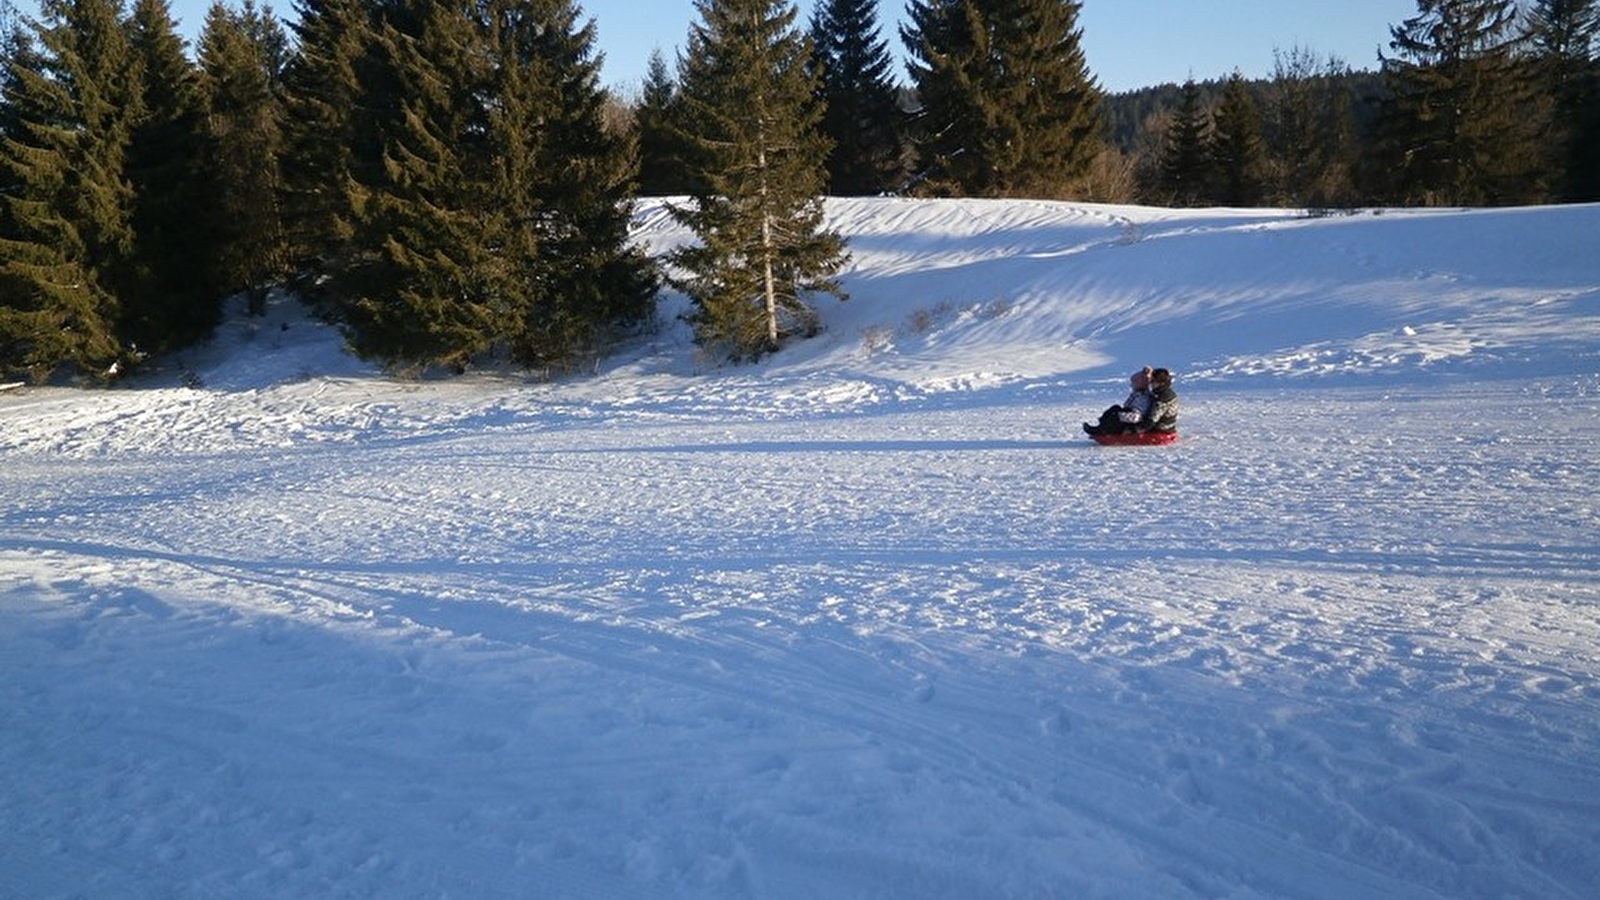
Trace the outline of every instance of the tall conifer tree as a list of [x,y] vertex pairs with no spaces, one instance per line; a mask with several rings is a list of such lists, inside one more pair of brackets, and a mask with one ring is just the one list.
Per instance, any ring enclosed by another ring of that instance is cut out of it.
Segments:
[[1346,83],[1351,70],[1337,58],[1321,59],[1308,49],[1298,47],[1275,55],[1275,69],[1268,94],[1266,138],[1273,165],[1271,201],[1294,206],[1321,207],[1345,205],[1357,202],[1353,178],[1356,160],[1353,105]]
[[813,335],[821,325],[807,295],[820,292],[844,296],[835,276],[846,259],[842,237],[823,227],[823,192],[828,145],[819,128],[821,111],[808,58],[808,43],[793,25],[798,13],[789,0],[695,0],[700,19],[691,27],[688,48],[680,66],[684,121],[695,149],[696,190],[688,205],[673,209],[675,217],[694,231],[701,242],[671,255],[680,273],[673,281],[695,304],[691,320],[700,343],[745,360],[777,349],[786,337]]
[[580,25],[571,0],[409,0],[382,15],[371,54],[359,61],[355,149],[349,165],[350,238],[333,278],[352,345],[360,352],[404,369],[438,365],[460,369],[482,354],[503,354],[528,367],[566,367],[592,351],[605,332],[649,317],[656,288],[653,262],[627,243],[634,161],[628,141],[605,131],[592,24]]
[[823,128],[833,145],[828,164],[830,193],[845,195],[870,195],[897,188],[904,179],[903,141],[904,117],[897,100],[897,88],[890,74],[894,62],[881,35],[874,0],[828,0],[817,5],[811,20],[814,61],[821,80],[824,109]]
[[523,295],[521,320],[511,345],[512,358],[527,367],[568,367],[599,352],[599,343],[652,317],[660,279],[654,261],[630,242],[632,202],[637,174],[637,148],[628,137],[605,127],[607,95],[599,86],[600,62],[594,48],[596,33],[592,22],[579,22],[579,9],[571,0],[493,0],[487,20],[497,65],[490,121],[493,157],[501,161],[491,176],[491,196],[511,206],[511,244],[528,249],[523,260],[510,259],[517,274],[513,290]]
[[1382,71],[1388,94],[1382,116],[1381,148],[1386,168],[1394,177],[1390,200],[1424,204],[1499,205],[1535,201],[1546,196],[1545,175],[1534,139],[1548,112],[1534,93],[1518,54],[1517,9],[1514,0],[1417,0],[1418,14],[1391,28],[1393,57],[1382,58]]
[[1077,21],[1082,4],[1075,0],[912,0],[901,36],[910,55],[909,68],[921,104],[913,125],[920,174],[931,191],[984,196],[1070,196],[1091,168],[1103,142],[1102,92],[1087,68]]
[[286,255],[279,205],[280,195],[279,161],[283,151],[281,98],[278,88],[281,64],[276,48],[282,33],[273,16],[248,1],[235,10],[215,1],[210,9],[199,43],[206,125],[201,143],[204,161],[205,202],[195,205],[205,226],[203,259],[209,286],[217,294],[245,291],[251,314],[263,313],[266,291],[286,273]]
[[219,318],[218,292],[205,280],[202,246],[207,230],[198,210],[215,194],[206,188],[203,162],[198,152],[202,122],[195,70],[172,18],[167,0],[136,0],[130,21],[131,74],[139,92],[142,114],[131,135],[126,173],[134,193],[133,225],[138,263],[133,281],[122,289],[125,334],[145,352],[156,353],[183,346],[208,335]]
[[662,196],[686,194],[690,192],[689,167],[685,160],[682,137],[676,123],[679,113],[677,84],[660,50],[654,50],[650,57],[634,119],[640,160],[639,193],[649,196]]
[[1159,202],[1180,206],[1197,206],[1209,199],[1213,176],[1212,132],[1210,116],[1197,83],[1190,77],[1182,87],[1179,105],[1170,119],[1160,153],[1157,190]]
[[1535,0],[1527,15],[1536,75],[1542,91],[1552,100],[1552,115],[1547,137],[1552,167],[1558,171],[1557,188],[1558,200],[1587,201],[1600,199],[1600,62],[1595,58],[1600,49],[1600,0]]
[[0,198],[6,207],[0,239],[0,344],[9,345],[8,365],[41,379],[65,365],[98,378],[112,378],[138,359],[135,351],[123,338],[120,296],[135,272],[134,192],[126,176],[130,138],[141,108],[121,6],[116,0],[43,0],[36,47],[19,48],[6,59],[6,132],[0,148]]
[[346,190],[357,155],[374,160],[382,156],[371,136],[361,132],[357,107],[362,91],[360,73],[373,57],[372,22],[367,0],[296,0],[297,16],[290,25],[297,39],[283,75],[283,150],[280,161],[281,211],[288,259],[301,283],[311,290],[339,266],[352,230]]
[[1264,154],[1259,110],[1242,75],[1236,71],[1226,82],[1222,98],[1212,117],[1213,138],[1211,143],[1212,163],[1216,178],[1213,199],[1222,204],[1232,206],[1256,206],[1262,201],[1264,180]]

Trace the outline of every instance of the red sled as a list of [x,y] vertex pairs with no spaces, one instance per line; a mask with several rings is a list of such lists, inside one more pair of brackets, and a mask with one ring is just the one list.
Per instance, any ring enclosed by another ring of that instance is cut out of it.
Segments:
[[1130,446],[1163,445],[1174,443],[1178,438],[1178,433],[1174,431],[1151,431],[1142,433],[1134,432],[1090,435],[1091,439],[1098,444],[1108,446]]

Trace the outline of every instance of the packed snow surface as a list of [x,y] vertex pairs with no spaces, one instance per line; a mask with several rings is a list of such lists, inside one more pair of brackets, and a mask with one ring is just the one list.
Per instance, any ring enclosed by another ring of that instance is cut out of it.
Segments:
[[[949,898],[1594,899],[1600,870],[1600,207],[1302,215],[1279,211],[1173,211],[1054,202],[830,200],[830,221],[850,240],[849,301],[820,300],[827,332],[751,366],[725,366],[692,347],[670,296],[659,329],[575,377],[389,378],[341,352],[339,336],[279,297],[266,319],[232,318],[211,345],[116,391],[10,388],[0,404],[0,897],[34,900],[145,898]],[[1167,448],[1097,448],[1079,433],[1146,363],[1176,371],[1184,437]],[[653,203],[638,210],[637,239],[656,252],[690,239]]]

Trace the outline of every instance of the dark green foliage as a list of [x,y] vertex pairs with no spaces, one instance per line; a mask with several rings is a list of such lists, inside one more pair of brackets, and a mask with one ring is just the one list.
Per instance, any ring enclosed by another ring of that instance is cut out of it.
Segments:
[[1230,206],[1254,206],[1260,203],[1264,193],[1264,154],[1260,113],[1241,74],[1235,73],[1228,81],[1221,101],[1212,116],[1212,167],[1217,181],[1212,197],[1219,203]]
[[206,119],[200,143],[206,199],[195,204],[197,219],[205,224],[204,234],[196,239],[196,267],[204,273],[206,285],[213,296],[242,291],[247,293],[252,314],[263,312],[266,291],[286,273],[286,253],[278,201],[280,190],[278,161],[282,153],[282,108],[279,93],[281,31],[272,19],[248,1],[236,11],[214,4],[209,13],[198,45]]
[[214,193],[205,183],[206,168],[196,138],[203,122],[196,76],[165,0],[137,0],[129,25],[130,47],[142,113],[132,132],[125,172],[134,194],[132,228],[135,236],[136,264],[130,283],[120,287],[123,310],[123,334],[144,353],[159,354],[208,336],[220,318],[217,294],[203,278],[202,254],[196,252],[208,228],[197,212]]
[[1600,59],[1600,0],[1535,0],[1527,15],[1535,82],[1551,103],[1551,121],[1545,136],[1551,166],[1561,174],[1556,183],[1557,199],[1572,201],[1600,200]]
[[125,175],[131,136],[141,110],[137,79],[128,77],[134,61],[115,0],[45,0],[36,44],[13,37],[5,62],[4,143],[0,147],[0,195],[5,207],[0,238],[0,339],[6,371],[43,379],[64,365],[98,378],[110,378],[137,359],[136,351],[121,338],[121,291],[135,276],[134,193]]
[[351,233],[345,192],[359,148],[368,159],[381,156],[378,143],[370,133],[358,137],[357,102],[363,90],[357,74],[371,57],[369,12],[362,0],[297,0],[298,20],[291,26],[299,40],[283,74],[283,153],[279,163],[281,195],[279,200],[288,257],[309,289],[340,266],[340,254]]
[[635,110],[635,123],[640,161],[639,193],[648,196],[665,196],[686,194],[691,192],[690,167],[686,161],[685,142],[676,123],[679,114],[676,84],[661,53],[656,51],[651,54],[639,102]]
[[[660,278],[653,261],[629,241],[637,148],[603,125],[607,95],[599,89],[594,25],[577,23],[578,7],[567,1],[540,4],[508,2],[489,20],[502,22],[496,42],[506,60],[524,60],[526,68],[499,67],[500,88],[490,93],[503,99],[490,124],[499,164],[493,190],[510,208],[513,239],[530,250],[514,277],[513,288],[525,294],[521,323],[511,348],[514,359],[525,366],[570,367],[597,352],[597,342],[613,331],[632,327],[652,317]],[[538,133],[544,141],[530,143],[528,135]]]
[[1212,133],[1209,112],[1202,104],[1200,89],[1191,78],[1183,87],[1180,103],[1170,119],[1159,162],[1157,188],[1159,201],[1176,206],[1197,206],[1209,201],[1212,176]]
[[356,351],[405,370],[435,365],[461,369],[482,353],[502,353],[527,366],[568,367],[590,351],[609,329],[638,323],[649,316],[656,283],[651,261],[626,244],[633,161],[630,144],[605,132],[601,118],[605,95],[598,89],[591,26],[578,27],[575,7],[567,0],[498,0],[437,3],[414,0],[381,15],[372,50],[357,66],[359,95],[347,196],[350,233],[332,277],[350,340]]
[[680,79],[683,120],[692,147],[696,189],[687,206],[673,208],[674,215],[697,234],[700,244],[675,252],[670,259],[679,272],[672,282],[689,296],[695,308],[690,318],[700,343],[742,360],[776,350],[786,337],[812,335],[821,326],[806,296],[817,291],[843,297],[835,276],[845,260],[843,240],[823,227],[822,198],[828,147],[818,128],[821,115],[806,42],[794,28],[795,8],[785,0],[697,0],[700,21],[692,27]]
[[1391,177],[1385,193],[1391,201],[1414,204],[1499,205],[1536,201],[1546,196],[1543,183],[1548,180],[1536,142],[1537,132],[1548,112],[1540,95],[1535,94],[1519,56],[1514,0],[1418,0],[1418,14],[1391,28],[1393,57],[1382,59],[1387,91],[1379,149],[1384,170]]
[[833,144],[828,163],[828,191],[838,195],[873,195],[900,187],[906,172],[902,136],[904,115],[899,108],[897,90],[890,73],[894,62],[880,33],[874,0],[829,0],[816,6],[811,22],[813,61],[819,75],[824,106],[823,130]]
[[1073,0],[914,0],[908,8],[910,23],[900,32],[910,57],[908,66],[921,103],[913,130],[919,170],[929,192],[982,196],[1070,196],[1088,172],[1103,143],[1102,94],[1087,69],[1076,19],[1082,4]]
[[1289,206],[1324,208],[1355,205],[1360,201],[1353,180],[1356,160],[1355,99],[1352,84],[1359,84],[1359,78],[1337,59],[1321,60],[1305,47],[1275,54],[1275,74],[1268,87],[1266,138],[1273,174],[1270,200]]

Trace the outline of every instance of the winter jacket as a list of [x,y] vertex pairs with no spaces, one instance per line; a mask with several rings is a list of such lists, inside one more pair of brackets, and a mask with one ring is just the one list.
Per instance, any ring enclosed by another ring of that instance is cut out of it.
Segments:
[[1121,406],[1120,421],[1129,425],[1134,425],[1144,422],[1148,417],[1152,402],[1152,397],[1148,390],[1133,390]]
[[1152,401],[1148,419],[1141,427],[1141,431],[1150,431],[1169,432],[1176,431],[1178,416],[1178,395],[1169,385],[1152,388]]

